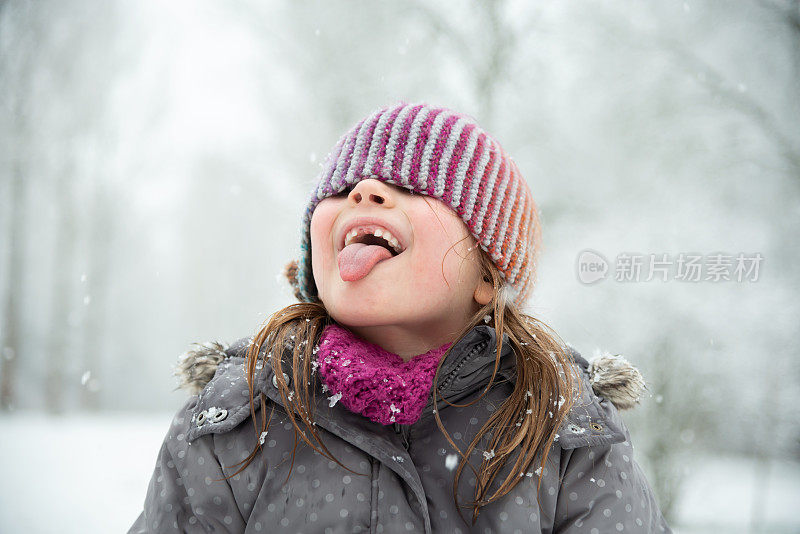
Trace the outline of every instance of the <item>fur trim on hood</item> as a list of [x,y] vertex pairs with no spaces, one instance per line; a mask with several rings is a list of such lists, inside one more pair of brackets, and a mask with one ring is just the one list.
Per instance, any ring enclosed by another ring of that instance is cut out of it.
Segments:
[[641,395],[647,388],[643,377],[639,370],[619,354],[613,355],[606,352],[596,356],[590,360],[588,369],[589,379],[595,394],[606,398],[614,404],[617,409],[622,410],[632,409],[639,402]]
[[181,354],[175,367],[173,374],[179,378],[180,382],[178,388],[187,390],[193,395],[199,394],[215,375],[218,365],[226,358],[230,356],[227,352],[229,346],[220,342],[210,341],[203,343],[193,343],[196,347]]
[[[600,353],[596,351],[595,355],[589,362],[587,372],[589,381],[595,394],[606,398],[619,410],[627,410],[636,406],[647,387],[643,377],[639,370],[619,354],[613,355],[607,352]],[[181,354],[173,374],[180,379],[179,388],[184,389],[193,395],[199,394],[215,375],[218,366],[225,359],[234,355],[245,356],[246,350],[233,350],[226,344],[214,340],[203,343],[192,343],[195,347]]]

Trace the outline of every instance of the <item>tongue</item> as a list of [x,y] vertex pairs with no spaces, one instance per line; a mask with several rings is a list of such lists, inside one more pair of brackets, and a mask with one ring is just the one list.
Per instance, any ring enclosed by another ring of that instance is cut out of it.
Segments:
[[391,253],[384,247],[377,245],[370,245],[362,243],[354,243],[345,247],[338,255],[338,264],[342,280],[347,281],[356,281],[366,276],[378,262],[392,257]]

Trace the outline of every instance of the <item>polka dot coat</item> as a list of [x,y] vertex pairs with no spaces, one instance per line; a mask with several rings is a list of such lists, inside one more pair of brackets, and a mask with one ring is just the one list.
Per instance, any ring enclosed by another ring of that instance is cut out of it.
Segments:
[[[513,390],[515,356],[505,342],[495,386],[469,407],[449,406],[440,397],[461,405],[479,398],[491,376],[494,365],[495,330],[481,324],[459,342],[441,367],[436,408],[430,399],[420,419],[411,425],[380,425],[338,403],[331,404],[321,389],[316,390],[315,426],[326,447],[348,470],[309,447],[299,436],[293,460],[294,431],[274,382],[269,364],[259,369],[254,389],[268,399],[264,408],[256,394],[256,420],[260,425],[262,408],[271,419],[268,433],[256,431],[251,415],[244,365],[249,338],[243,338],[228,348],[200,393],[189,398],[175,416],[160,449],[142,511],[128,533],[210,532],[219,533],[499,533],[632,533],[670,532],[643,472],[635,461],[629,433],[613,404],[592,391],[586,361],[571,348],[584,380],[580,398],[564,423],[544,468],[518,474],[521,480],[511,493],[483,508],[473,525],[470,511],[462,507],[463,521],[453,499],[454,474],[461,458],[438,428],[433,411],[437,409],[445,427],[462,452],[490,416]],[[476,476],[467,466],[462,472],[458,492],[461,505],[474,496]],[[468,461],[476,468],[490,452],[482,440]],[[225,480],[240,468],[258,444],[257,456],[243,471]],[[509,475],[511,461],[499,472],[495,485]],[[541,489],[537,500],[537,485],[541,477]]]

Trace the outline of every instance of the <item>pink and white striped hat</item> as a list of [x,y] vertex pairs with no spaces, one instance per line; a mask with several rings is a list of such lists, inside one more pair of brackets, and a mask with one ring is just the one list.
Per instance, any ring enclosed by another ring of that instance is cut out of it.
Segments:
[[287,272],[299,300],[309,302],[318,301],[311,265],[310,221],[317,204],[324,199],[337,194],[363,179],[373,178],[437,198],[452,208],[462,219],[479,244],[490,256],[501,272],[514,303],[520,307],[530,294],[535,278],[535,261],[540,239],[538,215],[530,190],[513,159],[469,116],[449,109],[423,103],[413,104],[402,102],[380,109],[359,122],[339,140],[324,162],[303,218],[300,258],[296,268]]

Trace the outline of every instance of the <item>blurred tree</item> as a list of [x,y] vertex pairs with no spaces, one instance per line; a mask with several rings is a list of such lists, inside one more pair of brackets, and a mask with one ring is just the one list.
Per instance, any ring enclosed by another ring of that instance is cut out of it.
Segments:
[[498,114],[498,100],[500,91],[508,79],[512,78],[511,65],[521,57],[530,58],[520,47],[522,37],[536,27],[537,13],[534,9],[525,10],[526,20],[514,20],[507,0],[473,1],[470,8],[462,8],[455,15],[450,7],[414,0],[403,5],[403,10],[429,32],[428,38],[430,42],[443,41],[446,45],[446,56],[456,58],[462,78],[467,81],[467,89],[478,110],[476,116],[487,131],[495,131]]
[[[10,167],[9,222],[9,265],[3,312],[1,403],[6,410],[14,402],[15,364],[21,353],[19,335],[25,291],[24,244],[31,241],[32,232],[25,225],[25,190],[36,184],[51,192],[32,201],[37,214],[48,214],[36,222],[52,225],[53,251],[45,251],[38,242],[32,252],[40,265],[48,258],[51,264],[35,283],[49,286],[49,305],[36,312],[50,314],[41,333],[45,348],[42,361],[36,365],[44,373],[42,396],[49,412],[64,412],[72,397],[79,396],[82,407],[96,409],[100,364],[98,340],[103,339],[100,316],[106,291],[108,242],[113,226],[105,192],[109,186],[102,168],[110,154],[106,103],[112,95],[108,84],[114,77],[110,68],[120,58],[114,51],[114,13],[113,4],[68,6],[55,3],[4,2],[0,14],[3,26],[1,75],[6,114],[10,117],[2,126],[10,130],[4,138]],[[88,256],[80,254],[87,240]],[[78,276],[80,263],[88,267]],[[29,350],[28,359],[36,358],[34,352]],[[86,380],[78,379],[87,370]],[[87,291],[79,295],[80,286]]]
[[[25,224],[26,177],[29,171],[31,142],[31,104],[36,66],[36,59],[40,52],[35,45],[44,30],[30,20],[30,2],[0,3],[0,90],[4,120],[0,120],[3,154],[3,166],[10,177],[7,194],[3,199],[4,209],[8,214],[8,227],[3,242],[7,243],[7,259],[8,263],[2,311],[2,329],[0,339],[0,410],[12,410],[15,404],[18,360],[20,354],[22,313],[24,261],[23,246],[27,230]],[[28,25],[17,24],[20,19],[28,21]]]

